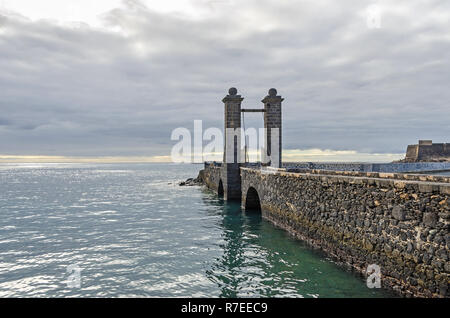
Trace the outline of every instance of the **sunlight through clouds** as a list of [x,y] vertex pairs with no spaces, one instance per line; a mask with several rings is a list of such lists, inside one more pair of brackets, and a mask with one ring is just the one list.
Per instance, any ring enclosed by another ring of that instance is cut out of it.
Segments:
[[[147,1],[128,0],[120,1],[50,1],[0,0],[0,107],[0,153],[4,155],[39,155],[77,157],[148,157],[168,155],[173,144],[170,139],[171,131],[177,127],[192,128],[194,120],[202,119],[206,127],[223,127],[223,99],[229,87],[236,86],[244,98],[243,107],[257,108],[270,87],[276,87],[285,100],[283,107],[283,143],[287,156],[301,160],[319,160],[323,158],[364,160],[371,153],[375,160],[391,161],[419,139],[431,139],[436,142],[447,142],[450,131],[448,113],[450,61],[447,57],[450,46],[449,28],[450,2],[435,0],[376,1],[381,17],[379,29],[367,26],[367,9],[375,1],[345,0],[339,3],[328,1],[225,0]],[[261,120],[248,116],[247,127],[261,128]],[[356,153],[341,153],[342,148]],[[288,149],[302,149],[296,154]]]

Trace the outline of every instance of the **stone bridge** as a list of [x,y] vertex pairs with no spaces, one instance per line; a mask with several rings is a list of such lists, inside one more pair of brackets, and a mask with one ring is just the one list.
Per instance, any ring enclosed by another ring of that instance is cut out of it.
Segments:
[[[392,289],[404,296],[448,297],[450,281],[450,215],[449,210],[450,178],[428,175],[406,174],[412,171],[449,170],[449,162],[394,163],[382,164],[341,163],[300,163],[282,164],[281,159],[281,104],[283,100],[273,88],[263,100],[264,108],[255,110],[241,109],[242,98],[232,87],[223,101],[225,105],[225,130],[232,129],[237,132],[231,135],[225,134],[224,159],[222,163],[206,163],[199,176],[208,187],[227,200],[239,200],[244,211],[262,213],[263,218],[288,231],[293,235],[324,251],[335,260],[364,275],[370,265],[378,265],[381,270],[383,287]],[[241,116],[244,111],[264,112],[264,128],[279,129],[279,135],[272,140],[266,133],[261,155],[265,164],[252,164],[241,161],[240,137]]]
[[[389,173],[329,171],[300,169],[289,171],[284,169],[240,167],[241,203],[243,211],[262,213],[263,218],[286,230],[296,237],[325,252],[336,261],[363,274],[369,265],[376,264],[381,267],[383,287],[392,289],[402,295],[410,296],[447,297],[450,280],[450,236],[448,232],[450,221],[449,205],[450,187],[450,177]],[[207,164],[200,174],[205,184],[219,194],[223,196],[225,181],[221,164]]]

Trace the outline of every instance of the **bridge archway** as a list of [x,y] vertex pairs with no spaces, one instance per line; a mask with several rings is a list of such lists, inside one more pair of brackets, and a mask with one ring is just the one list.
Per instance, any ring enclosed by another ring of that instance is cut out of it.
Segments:
[[254,187],[249,187],[249,188],[246,195],[245,206],[245,210],[248,211],[252,211],[261,213],[261,206],[260,199],[259,195],[257,191]]
[[218,195],[219,197],[223,197],[224,195],[224,189],[222,180],[220,179],[218,187]]

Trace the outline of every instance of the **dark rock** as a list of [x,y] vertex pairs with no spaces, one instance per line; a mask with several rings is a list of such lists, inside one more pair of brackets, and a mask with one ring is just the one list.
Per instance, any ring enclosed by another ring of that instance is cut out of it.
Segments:
[[448,284],[441,284],[439,287],[439,294],[443,297],[447,297],[449,295],[448,290]]
[[401,206],[395,206],[392,210],[392,216],[397,220],[401,221],[405,220],[406,213],[405,212]]
[[438,216],[434,213],[425,213],[423,217],[423,222],[425,226],[433,228],[436,227],[438,220]]
[[201,185],[202,183],[202,181],[199,177],[195,179],[193,178],[189,178],[185,181],[180,182],[179,185],[180,186],[194,186]]
[[411,242],[408,242],[407,245],[407,252],[410,253],[412,252],[414,247],[413,246]]

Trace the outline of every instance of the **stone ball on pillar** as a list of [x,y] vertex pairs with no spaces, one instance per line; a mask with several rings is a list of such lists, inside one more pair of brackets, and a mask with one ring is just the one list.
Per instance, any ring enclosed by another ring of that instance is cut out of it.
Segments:
[[230,91],[228,91],[230,96],[234,96],[237,95],[237,89],[234,87],[233,87],[228,90]]
[[268,96],[275,97],[277,96],[277,90],[275,88],[271,88],[268,93],[270,95]]

